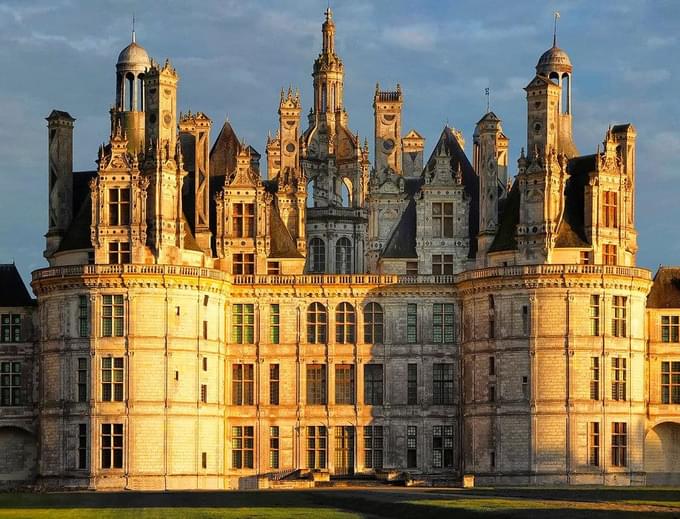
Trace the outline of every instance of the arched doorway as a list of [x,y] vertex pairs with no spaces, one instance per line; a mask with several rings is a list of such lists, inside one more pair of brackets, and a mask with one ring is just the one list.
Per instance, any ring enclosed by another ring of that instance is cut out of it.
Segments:
[[680,424],[673,422],[662,422],[650,429],[646,434],[644,446],[644,467],[647,474],[647,485],[680,485]]

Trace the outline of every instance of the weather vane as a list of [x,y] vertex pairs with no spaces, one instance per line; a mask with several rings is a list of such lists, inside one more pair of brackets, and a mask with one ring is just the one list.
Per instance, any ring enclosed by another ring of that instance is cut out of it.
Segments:
[[490,111],[490,89],[488,86],[486,89],[485,87],[486,105],[486,112],[489,113]]

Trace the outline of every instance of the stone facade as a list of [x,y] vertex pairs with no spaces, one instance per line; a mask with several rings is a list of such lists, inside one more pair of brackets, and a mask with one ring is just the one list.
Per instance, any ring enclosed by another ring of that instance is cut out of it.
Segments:
[[453,481],[468,473],[488,484],[634,484],[679,482],[680,436],[680,272],[663,268],[652,283],[649,271],[635,267],[635,131],[631,125],[610,126],[595,154],[579,156],[572,139],[571,61],[556,44],[542,55],[527,89],[527,148],[521,152],[514,180],[508,181],[508,140],[495,113],[485,113],[474,130],[472,160],[467,159],[462,132],[446,126],[424,161],[425,139],[414,129],[403,135],[401,111],[407,95],[400,89],[374,92],[375,155],[371,169],[367,144],[351,131],[343,102],[344,68],[335,48],[335,25],[329,8],[322,28],[323,46],[313,68],[314,98],[305,132],[301,130],[302,99],[292,88],[280,94],[278,132],[267,139],[267,174],[260,172],[260,155],[225,122],[211,148],[211,119],[202,112],[177,113],[180,75],[168,61],[156,64],[134,40],[119,56],[110,141],[100,148],[97,171],[72,172],[73,117],[56,109],[49,117],[50,217],[45,255],[50,267],[34,271],[32,286],[38,300],[0,301],[2,315],[22,315],[18,344],[0,345],[0,362],[18,362],[22,398],[0,407],[0,445],[0,479],[58,487],[102,489],[208,489],[266,487],[293,476],[407,473],[410,478]]

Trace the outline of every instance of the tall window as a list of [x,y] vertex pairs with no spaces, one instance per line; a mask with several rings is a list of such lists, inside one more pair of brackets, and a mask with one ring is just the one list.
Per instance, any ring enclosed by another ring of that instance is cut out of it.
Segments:
[[254,368],[253,364],[232,364],[232,405],[254,405]]
[[124,225],[129,225],[130,221],[130,190],[127,188],[109,188],[109,225],[115,226]]
[[78,315],[79,335],[81,337],[87,337],[89,334],[89,314],[88,299],[86,295],[79,295]]
[[279,304],[270,304],[270,344],[280,344],[280,309]]
[[124,335],[124,295],[102,295],[102,335],[106,337],[120,337]]
[[232,255],[233,263],[233,275],[251,275],[255,274],[255,261],[253,253],[238,253]]
[[78,434],[77,469],[87,469],[87,449],[88,441],[87,428],[87,424],[78,424]]
[[0,362],[0,406],[17,406],[22,405],[21,392],[21,362],[15,361],[8,361],[4,362]]
[[280,465],[279,458],[280,439],[278,426],[270,426],[269,431],[269,466],[274,469],[278,469]]
[[580,251],[579,256],[579,263],[585,265],[587,265],[591,263],[591,255],[590,251]]
[[327,312],[325,307],[320,303],[316,302],[311,304],[310,304],[307,310],[307,343],[313,343],[322,344],[326,342],[327,332]]
[[236,344],[254,344],[254,304],[234,304],[232,307],[232,342]]
[[327,430],[325,426],[307,426],[307,467],[311,469],[326,469],[327,451]]
[[661,362],[661,397],[663,404],[680,404],[680,362],[676,361],[671,362],[667,361]]
[[453,448],[454,444],[453,439],[453,426],[448,425],[444,426],[433,426],[433,468],[454,468],[454,452]]
[[242,237],[251,238],[255,236],[255,217],[254,204],[248,203],[236,203],[232,205],[232,233],[234,237]]
[[379,469],[383,468],[383,449],[384,447],[383,426],[364,426],[364,464],[366,468]]
[[417,304],[409,303],[407,306],[407,343],[417,343]]
[[626,401],[626,381],[627,377],[626,368],[626,358],[618,357],[612,357],[612,399],[615,400]]
[[435,363],[433,366],[433,405],[449,405],[453,404],[454,394],[454,365],[450,363]]
[[77,358],[77,402],[86,402],[88,397],[88,393],[87,389],[88,385],[88,358]]
[[676,343],[680,342],[680,316],[661,316],[661,332],[662,342],[669,343]]
[[612,466],[625,467],[627,464],[627,422],[612,422]]
[[101,373],[102,401],[123,401],[124,389],[124,357],[105,357],[100,360],[102,368]]
[[341,344],[348,343],[353,343],[355,339],[355,314],[354,307],[350,304],[346,302],[342,302],[336,309],[336,342]]
[[627,320],[626,311],[627,297],[623,296],[613,296],[612,303],[613,316],[612,319],[612,335],[616,337],[627,337]]
[[326,396],[326,364],[308,364],[306,367],[307,403],[311,405],[325,405],[327,401]]
[[417,468],[417,426],[407,426],[407,468]]
[[13,342],[21,342],[21,314],[2,314],[0,318],[0,342],[6,343]]
[[232,468],[236,469],[247,468],[254,468],[254,426],[232,426]]
[[409,363],[407,366],[407,405],[417,405],[418,401],[418,373],[417,364],[413,363]]
[[325,259],[325,244],[322,239],[314,237],[309,241],[309,254],[311,261],[309,267],[310,273],[323,273],[325,270],[326,257]]
[[453,203],[444,203],[436,202],[432,204],[432,222],[433,236],[436,238],[452,238],[453,234],[454,224]]
[[617,208],[617,192],[605,191],[603,194],[603,225],[606,227],[610,227],[614,228],[618,227]]
[[433,305],[433,342],[438,343],[452,343],[454,339],[454,304],[445,304],[437,303]]
[[279,385],[280,377],[279,364],[270,364],[269,377],[269,401],[270,405],[279,405]]
[[335,364],[335,404],[346,405],[354,404],[355,399],[354,396],[355,380],[354,365],[344,364]]
[[118,469],[123,468],[123,424],[117,423],[105,423],[101,425],[101,465],[102,469]]
[[342,236],[336,243],[336,273],[341,274],[348,274],[352,272],[352,242],[347,238]]
[[617,259],[617,249],[616,245],[612,244],[604,244],[602,249],[603,259],[603,265],[616,265]]
[[599,466],[600,462],[600,422],[589,422],[589,437],[588,441],[589,453],[588,461],[589,465],[595,466]]
[[379,343],[383,343],[384,328],[383,323],[383,308],[377,303],[372,302],[364,306],[364,342],[368,344]]
[[590,317],[590,335],[595,336],[600,336],[600,295],[590,295],[590,309],[589,313]]
[[436,254],[432,256],[432,271],[433,275],[453,275],[453,255],[449,254]]
[[130,252],[130,246],[129,242],[113,241],[109,243],[109,264],[123,264],[130,263],[131,259]]
[[364,403],[367,405],[383,405],[383,364],[364,364]]
[[495,338],[495,300],[493,295],[489,295],[489,312],[488,329],[489,327],[488,334],[489,338]]
[[595,356],[596,357],[591,357],[590,372],[590,400],[600,400],[600,358]]

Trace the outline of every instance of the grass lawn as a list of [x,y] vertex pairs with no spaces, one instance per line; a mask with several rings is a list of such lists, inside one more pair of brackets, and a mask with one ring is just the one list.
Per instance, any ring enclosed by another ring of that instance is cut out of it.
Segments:
[[477,488],[468,490],[436,488],[405,488],[393,487],[363,488],[357,487],[286,491],[164,492],[84,492],[37,494],[0,493],[0,519],[13,518],[41,519],[46,518],[149,519],[202,518],[275,519],[279,518],[314,519],[392,518],[437,519],[448,517],[490,518],[495,517],[551,519],[602,519],[607,518],[624,519],[680,517],[680,493],[679,489],[567,487],[545,488]]
[[62,508],[58,509],[34,508],[27,509],[15,508],[0,509],[0,518],[23,519],[91,519],[158,519],[191,518],[250,519],[275,519],[292,517],[302,519],[353,519],[362,517],[357,514],[324,508],[178,508]]

